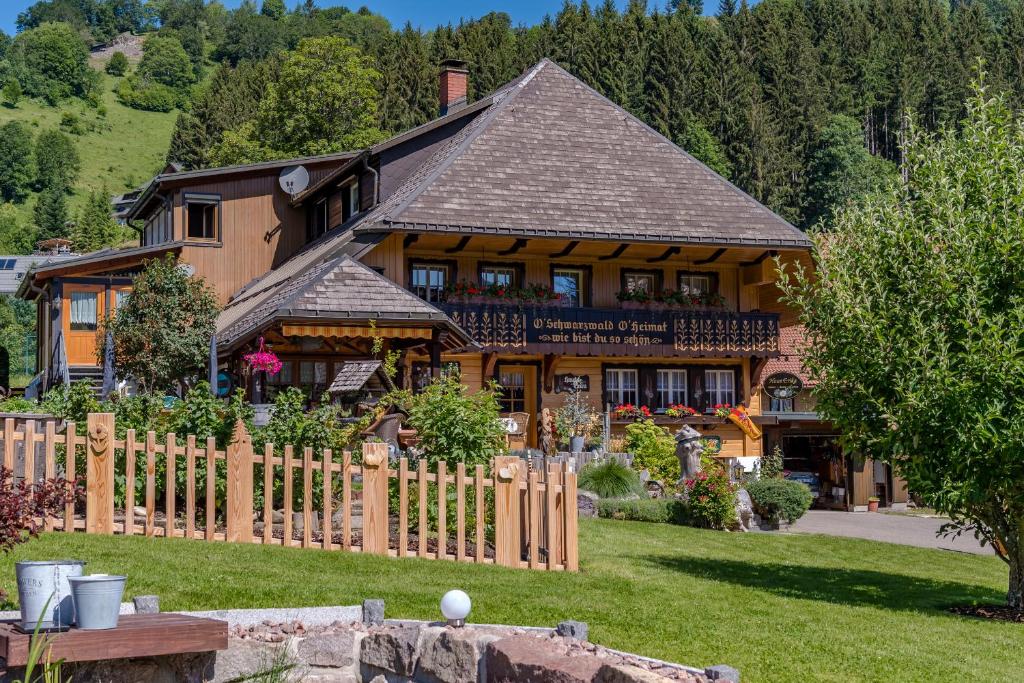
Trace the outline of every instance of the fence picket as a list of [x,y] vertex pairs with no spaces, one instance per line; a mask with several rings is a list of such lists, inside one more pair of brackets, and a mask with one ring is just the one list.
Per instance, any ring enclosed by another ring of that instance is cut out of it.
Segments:
[[195,493],[196,493],[196,466],[195,461],[196,439],[195,435],[188,435],[186,443],[186,520],[185,537],[189,539],[193,538],[195,532],[196,524]]
[[272,538],[273,526],[273,475],[274,471],[273,460],[273,455],[274,447],[272,443],[266,443],[264,448],[263,473],[264,504],[263,507],[263,530],[262,539],[264,544],[269,544]]
[[327,550],[331,549],[332,543],[332,516],[333,512],[332,489],[332,482],[333,472],[332,468],[333,458],[333,451],[330,449],[324,449],[322,456],[323,490],[323,517],[321,523],[321,530],[323,538],[322,547]]
[[529,563],[531,569],[540,569],[540,518],[538,502],[539,498],[538,472],[534,470],[528,473],[527,505],[529,518],[528,525]]
[[478,463],[475,468],[474,496],[475,506],[476,525],[475,532],[475,558],[477,563],[482,563],[485,558],[485,519],[484,515],[485,505],[484,474],[484,466]]
[[[76,426],[74,422],[68,422],[65,429],[65,479],[73,485],[76,481]],[[65,508],[64,530],[70,532],[74,531],[75,503],[75,496],[71,494],[66,501]],[[6,436],[5,438],[5,459],[6,457]],[[13,428],[9,433],[13,434]],[[5,427],[5,434],[8,433]],[[11,441],[13,447],[13,439]]]
[[176,513],[175,508],[176,480],[176,434],[168,433],[165,437],[166,474],[165,493],[165,537],[169,538],[174,535]]
[[23,479],[29,486],[34,486],[35,482],[35,430],[36,424],[34,420],[30,420],[26,422],[23,439],[23,451],[24,455],[23,474]]
[[207,438],[205,453],[207,466],[206,491],[205,536],[208,541],[214,541],[216,530],[216,461],[217,455],[215,438],[211,436]]
[[342,478],[343,495],[342,506],[342,546],[344,550],[351,550],[351,530],[352,494],[351,484],[352,464],[351,452],[343,451]]
[[563,484],[564,531],[565,535],[564,547],[565,553],[565,570],[575,572],[579,570],[578,557],[578,546],[577,542],[578,530],[577,489],[575,472],[564,472],[562,476]]
[[154,431],[147,432],[146,449],[146,510],[145,535],[151,537],[155,535],[155,488],[156,466],[156,435]]
[[405,557],[408,553],[408,525],[409,521],[408,510],[409,505],[408,484],[409,480],[408,459],[405,457],[401,457],[399,465],[399,536],[397,553],[399,557]]
[[503,456],[494,459],[495,501],[495,562],[503,566],[520,567],[521,543],[521,516],[522,512],[520,488],[521,474],[523,467],[522,461],[516,457]]
[[12,479],[13,481],[15,462],[15,419],[6,417],[4,425],[4,447],[3,464],[4,468],[11,472]]
[[465,509],[465,463],[460,461],[457,465],[455,482],[456,490],[456,561],[462,561],[466,558],[465,547],[465,524],[466,520]]
[[427,547],[428,525],[428,497],[427,464],[426,459],[421,457],[418,462],[417,478],[418,486],[418,557],[428,557]]
[[447,531],[446,527],[447,499],[447,465],[445,461],[439,461],[437,464],[437,489],[438,511],[438,544],[437,559],[447,559]]
[[363,444],[363,453],[362,472],[363,476],[362,521],[362,552],[387,555],[389,546],[388,483],[388,444],[380,442]]
[[545,510],[547,550],[547,568],[552,571],[560,564],[558,530],[559,525],[556,507],[556,498],[560,481],[553,466],[549,466],[546,470]]
[[302,548],[309,548],[312,544],[312,492],[313,488],[312,467],[312,448],[308,446],[304,448],[303,457],[303,525]]
[[[55,422],[51,420],[46,422],[44,434],[44,475],[46,480],[51,480],[55,477],[56,467],[56,445]],[[53,516],[47,515],[44,519],[44,531],[53,531],[55,518]]]
[[293,527],[292,521],[293,505],[293,448],[290,444],[284,447],[284,488],[283,527],[283,546],[290,547],[292,543]]

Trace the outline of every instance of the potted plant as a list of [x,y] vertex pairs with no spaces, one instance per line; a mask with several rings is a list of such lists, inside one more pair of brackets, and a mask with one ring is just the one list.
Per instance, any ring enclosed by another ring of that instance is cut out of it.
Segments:
[[251,372],[264,372],[270,375],[278,374],[282,367],[282,363],[274,352],[266,347],[264,338],[260,337],[258,341],[259,347],[256,352],[245,354],[243,358],[248,367]]
[[877,512],[879,507],[880,499],[881,498],[874,496],[868,498],[868,512]]
[[568,437],[569,443],[569,451],[575,453],[582,452],[586,440],[593,432],[599,420],[597,413],[591,409],[582,390],[583,382],[582,378],[571,378],[567,381],[568,387],[568,395],[565,402],[555,413],[555,426],[559,436]]

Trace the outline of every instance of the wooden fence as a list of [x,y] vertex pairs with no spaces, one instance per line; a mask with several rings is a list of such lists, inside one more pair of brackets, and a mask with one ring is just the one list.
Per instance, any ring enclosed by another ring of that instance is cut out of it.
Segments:
[[364,443],[360,464],[347,452],[340,454],[267,444],[261,453],[254,452],[252,439],[240,421],[226,450],[218,450],[212,437],[201,443],[191,434],[183,440],[168,432],[160,443],[155,432],[142,435],[128,429],[123,439],[116,438],[114,414],[90,414],[84,435],[76,425],[5,418],[3,433],[3,466],[13,472],[15,481],[63,476],[84,483],[85,499],[69,500],[61,517],[45,520],[45,529],[263,544],[361,552],[399,557],[420,557],[545,570],[578,571],[576,476],[565,464],[533,469],[517,457],[495,457],[489,467],[437,462],[432,472],[425,458],[412,465],[403,457],[394,469],[389,465],[387,443]]

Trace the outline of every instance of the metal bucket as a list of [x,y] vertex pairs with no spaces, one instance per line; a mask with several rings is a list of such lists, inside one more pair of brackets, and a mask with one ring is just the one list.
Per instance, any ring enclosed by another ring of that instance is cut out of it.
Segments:
[[21,613],[21,629],[28,632],[34,631],[37,626],[41,629],[60,629],[70,627],[74,621],[74,610],[69,578],[82,575],[85,562],[76,560],[62,560],[58,561],[16,561],[16,575]]
[[69,579],[74,600],[77,627],[84,630],[100,630],[117,628],[121,602],[125,587],[126,576],[97,574],[93,575],[72,577]]

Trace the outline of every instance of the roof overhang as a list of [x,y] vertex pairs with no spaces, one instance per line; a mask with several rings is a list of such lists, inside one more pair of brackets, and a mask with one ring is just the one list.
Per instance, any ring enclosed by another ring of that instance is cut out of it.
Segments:
[[17,293],[19,297],[26,298],[26,294],[30,288],[52,279],[60,277],[95,275],[143,264],[147,261],[171,253],[179,253],[185,243],[178,241],[153,246],[122,249],[104,250],[76,258],[43,265],[29,270],[23,279]]

